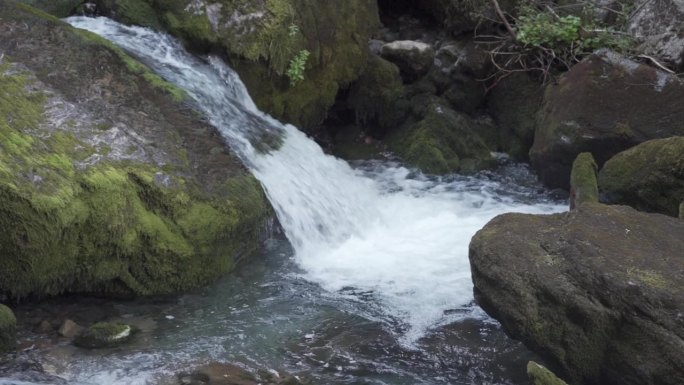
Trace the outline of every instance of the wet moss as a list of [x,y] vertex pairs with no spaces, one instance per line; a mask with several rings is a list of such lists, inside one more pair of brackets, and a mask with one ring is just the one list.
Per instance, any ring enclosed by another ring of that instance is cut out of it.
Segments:
[[16,319],[12,311],[6,306],[0,303],[0,354],[8,352],[15,348],[16,341]]
[[122,344],[130,340],[134,333],[134,329],[129,325],[118,323],[99,322],[84,330],[74,341],[75,346],[91,349],[114,347]]
[[579,204],[589,202],[598,202],[599,198],[597,176],[597,165],[591,153],[584,152],[578,155],[573,164],[571,175],[571,185],[573,204]]
[[529,377],[533,382],[534,385],[567,385],[567,383],[560,379],[553,373],[549,370],[543,366],[535,362],[530,361],[527,366],[527,372]]

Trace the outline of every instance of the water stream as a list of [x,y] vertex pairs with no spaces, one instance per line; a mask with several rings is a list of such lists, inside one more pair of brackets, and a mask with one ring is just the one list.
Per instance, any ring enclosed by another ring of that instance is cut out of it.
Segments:
[[[257,109],[237,75],[217,57],[197,58],[185,52],[176,40],[148,29],[124,26],[104,18],[72,17],[66,21],[107,38],[141,60],[160,75],[184,90],[261,182],[273,206],[286,237],[271,240],[260,258],[203,292],[161,302],[107,303],[120,316],[147,319],[157,326],[143,333],[138,343],[119,350],[89,353],[67,346],[38,355],[38,359],[51,363],[55,373],[75,384],[143,384],[203,360],[239,361],[257,367],[279,367],[306,372],[324,384],[398,384],[521,383],[520,371],[530,353],[503,335],[498,326],[473,304],[472,285],[467,254],[470,237],[490,219],[504,212],[552,213],[564,209],[545,195],[525,167],[512,165],[498,173],[484,173],[477,176],[427,177],[391,162],[369,162],[353,166],[324,153],[318,145],[293,126],[280,123]],[[12,382],[0,374],[0,385]],[[65,305],[58,300],[47,308]]]

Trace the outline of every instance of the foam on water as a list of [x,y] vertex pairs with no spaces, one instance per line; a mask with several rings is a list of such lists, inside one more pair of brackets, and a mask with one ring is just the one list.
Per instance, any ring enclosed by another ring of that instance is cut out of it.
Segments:
[[[473,315],[470,269],[467,255],[469,240],[492,217],[505,212],[551,213],[562,209],[554,204],[524,203],[524,200],[495,193],[487,179],[456,179],[449,181],[410,176],[408,169],[394,166],[380,166],[365,173],[354,170],[345,162],[325,154],[317,144],[291,125],[283,125],[257,109],[237,75],[219,59],[211,57],[204,61],[187,54],[177,42],[167,36],[143,28],[123,26],[108,19],[75,17],[66,20],[72,25],[92,31],[112,41],[139,58],[162,76],[185,90],[262,183],[307,279],[317,283],[335,295],[369,299],[381,312],[400,324],[399,337],[409,346],[432,327]],[[258,148],[263,141],[277,143],[267,150]]]

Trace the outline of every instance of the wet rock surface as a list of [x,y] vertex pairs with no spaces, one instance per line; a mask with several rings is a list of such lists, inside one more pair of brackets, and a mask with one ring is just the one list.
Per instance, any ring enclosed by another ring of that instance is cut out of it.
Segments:
[[628,207],[592,203],[580,205],[574,212],[546,216],[515,214],[505,214],[494,219],[475,235],[470,245],[470,258],[477,302],[490,314],[500,321],[507,333],[551,361],[556,372],[571,383],[602,384],[681,384],[684,380],[684,321],[681,316],[684,309],[684,221],[662,215],[642,213]]

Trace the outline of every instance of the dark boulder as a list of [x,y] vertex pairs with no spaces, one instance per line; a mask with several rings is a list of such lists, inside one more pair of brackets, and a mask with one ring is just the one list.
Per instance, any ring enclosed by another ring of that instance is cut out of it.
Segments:
[[599,184],[602,200],[607,203],[626,204],[643,211],[656,212],[676,217],[679,213],[679,207],[684,199],[684,137],[672,137],[672,138],[652,140],[641,144],[618,154],[606,162],[600,173]]
[[470,245],[470,257],[476,300],[487,312],[499,321],[511,336],[524,342],[529,348],[545,357],[557,372],[571,384],[631,385],[644,384],[677,385],[684,383],[684,240],[684,221],[658,214],[643,213],[628,207],[585,203],[572,212],[550,215],[506,214],[494,219],[475,235]]
[[684,110],[677,101],[684,100],[684,82],[675,76],[646,65],[640,64],[608,51],[601,51],[582,61],[561,77],[559,84],[548,86],[537,125],[533,146],[530,151],[530,160],[543,182],[549,186],[567,189],[572,162],[580,152],[592,152],[599,167],[617,153],[647,140],[680,135],[684,135]]

